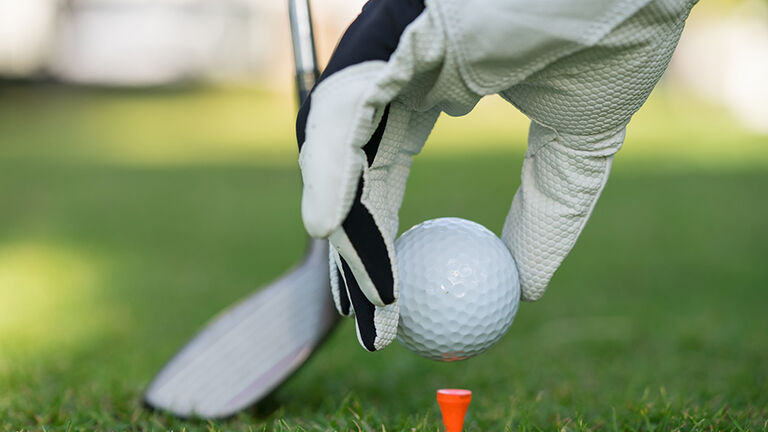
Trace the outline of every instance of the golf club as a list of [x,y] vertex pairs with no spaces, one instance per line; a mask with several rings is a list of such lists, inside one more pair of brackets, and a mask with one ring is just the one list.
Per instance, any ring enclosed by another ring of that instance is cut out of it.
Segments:
[[[292,375],[311,355],[339,320],[332,302],[329,285],[328,243],[323,240],[312,240],[306,256],[300,264],[284,276],[222,312],[210,322],[167,363],[149,385],[144,395],[145,404],[153,408],[169,412],[180,417],[222,418],[230,416],[258,402]],[[311,17],[308,0],[289,0],[289,8],[299,102],[305,99],[319,75],[316,58]]]

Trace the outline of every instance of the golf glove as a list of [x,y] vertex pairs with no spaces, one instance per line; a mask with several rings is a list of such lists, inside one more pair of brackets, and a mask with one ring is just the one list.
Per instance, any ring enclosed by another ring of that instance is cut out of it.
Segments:
[[300,111],[296,124],[303,180],[302,217],[310,236],[330,239],[331,286],[339,313],[356,316],[358,341],[370,352],[385,347],[396,337],[398,321],[398,280],[394,246],[400,208],[412,157],[420,151],[441,111],[455,116],[467,114],[484,95],[498,94],[530,117],[529,146],[523,163],[521,185],[515,194],[501,236],[517,262],[524,301],[541,298],[553,274],[574,245],[592,211],[608,177],[613,158],[624,140],[625,126],[647,98],[667,66],[694,0],[370,0],[342,37],[324,73]]

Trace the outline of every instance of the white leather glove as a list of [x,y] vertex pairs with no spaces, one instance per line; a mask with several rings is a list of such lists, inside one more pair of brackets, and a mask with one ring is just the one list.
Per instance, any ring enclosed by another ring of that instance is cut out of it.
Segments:
[[302,214],[306,229],[313,237],[328,237],[332,246],[330,260],[334,298],[341,313],[356,315],[358,339],[371,352],[387,345],[396,336],[398,279],[394,251],[398,217],[412,156],[419,152],[440,112],[458,116],[468,113],[482,96],[498,93],[532,119],[520,186],[513,201],[501,236],[517,262],[524,301],[541,298],[552,276],[578,238],[608,178],[613,156],[623,143],[625,126],[644,102],[666,68],[694,0],[424,0],[371,0],[343,37],[323,76],[299,114],[297,133],[301,149],[299,160],[304,182]]

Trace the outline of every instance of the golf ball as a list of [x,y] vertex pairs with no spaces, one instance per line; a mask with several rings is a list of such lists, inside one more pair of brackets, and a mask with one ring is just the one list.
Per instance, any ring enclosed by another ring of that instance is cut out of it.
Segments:
[[481,225],[460,218],[440,218],[427,221],[415,226],[398,238],[395,245],[400,285],[400,315],[398,339],[403,346],[421,356],[440,361],[452,361],[461,360],[480,354],[499,341],[511,324],[518,308],[520,293],[519,278],[515,263],[505,244],[493,233]]

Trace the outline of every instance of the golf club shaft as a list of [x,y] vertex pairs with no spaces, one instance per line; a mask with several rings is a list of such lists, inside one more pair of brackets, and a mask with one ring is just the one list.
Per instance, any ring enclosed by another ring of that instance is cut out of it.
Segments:
[[309,0],[289,0],[289,11],[296,75],[296,80],[299,103],[303,103],[319,76],[319,72],[314,41],[312,24]]
[[[310,5],[308,0],[289,0],[289,16],[294,58],[296,86],[299,106],[305,101],[320,75],[317,59]],[[326,243],[326,240],[312,239],[312,243],[316,246]]]

